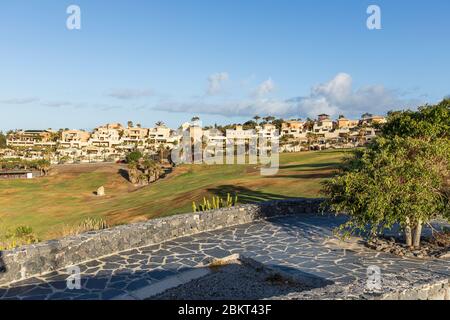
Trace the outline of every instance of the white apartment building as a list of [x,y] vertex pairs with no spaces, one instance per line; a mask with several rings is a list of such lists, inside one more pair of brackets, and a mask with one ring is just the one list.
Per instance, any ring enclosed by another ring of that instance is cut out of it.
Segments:
[[225,137],[221,131],[217,129],[209,129],[203,131],[203,134],[209,145],[221,146],[225,146],[226,145],[227,137]]
[[121,141],[124,145],[139,146],[145,146],[147,143],[147,139],[149,131],[149,129],[142,128],[138,127],[130,127],[128,128],[123,130],[122,141]]
[[124,133],[124,128],[119,124],[107,124],[107,125],[96,128],[92,134],[89,140],[89,146],[108,148],[113,148],[120,145],[122,142],[122,137]]
[[265,124],[261,127],[258,126],[256,129],[259,136],[260,138],[261,136],[268,139],[271,139],[278,136],[279,134],[278,130],[275,125],[268,123],[269,124]]
[[59,143],[59,148],[71,148],[80,149],[87,146],[91,135],[88,132],[80,130],[66,130],[61,133],[61,137]]
[[295,138],[301,138],[306,137],[306,133],[303,132],[304,125],[304,121],[294,120],[289,120],[287,121],[286,121],[282,124],[281,135],[291,135]]
[[251,130],[244,130],[242,125],[236,125],[235,129],[227,129],[226,132],[226,139],[239,140],[237,141],[242,140],[251,139],[257,137],[255,130],[249,129]]
[[333,121],[326,115],[320,115],[319,118],[319,120],[314,123],[313,132],[316,133],[323,133],[328,132],[333,130]]
[[56,132],[48,130],[22,130],[7,136],[7,147],[34,147],[38,146],[43,147],[52,147],[56,146],[56,142],[51,140],[54,133]]
[[148,136],[148,140],[150,145],[154,144],[152,145],[158,146],[161,144],[165,145],[173,141],[173,139],[171,139],[171,129],[165,126],[157,126],[157,127],[149,129]]

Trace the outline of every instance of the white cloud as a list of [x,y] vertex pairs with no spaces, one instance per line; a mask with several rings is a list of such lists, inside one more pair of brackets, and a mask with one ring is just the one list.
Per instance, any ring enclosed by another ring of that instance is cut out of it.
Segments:
[[269,79],[261,83],[257,88],[254,93],[254,96],[258,97],[262,97],[274,91],[275,89],[275,84],[270,77]]
[[48,102],[45,102],[41,104],[44,106],[57,108],[60,107],[71,106],[72,104],[71,102],[65,101],[52,101]]
[[314,117],[321,113],[326,113],[330,115],[335,116],[342,113],[351,116],[359,116],[366,112],[377,114],[383,114],[390,110],[400,108],[417,106],[421,102],[416,99],[402,99],[401,94],[394,90],[387,89],[382,85],[371,85],[362,87],[355,90],[353,88],[351,76],[345,73],[340,73],[328,82],[314,86],[308,96],[299,97],[288,100],[296,103],[299,114]]
[[144,90],[138,89],[131,89],[124,88],[120,89],[115,89],[108,93],[107,95],[114,98],[122,100],[130,100],[135,99],[152,96],[153,95],[153,91],[149,89],[142,89]]
[[349,97],[352,93],[352,80],[351,76],[345,73],[341,73],[336,75],[332,80],[326,83],[317,85],[312,88],[311,97],[326,97],[328,101],[334,104],[338,104],[345,103]]
[[0,100],[0,103],[15,105],[20,105],[33,103],[39,101],[39,99],[34,97],[29,97],[31,98],[14,98],[10,99]]
[[417,106],[422,102],[418,99],[407,99],[397,91],[388,89],[381,85],[371,85],[362,87],[355,90],[352,83],[352,77],[345,73],[340,73],[329,81],[313,86],[308,95],[301,96],[285,100],[264,98],[268,93],[273,92],[275,86],[271,78],[263,82],[249,99],[217,99],[210,97],[184,102],[168,101],[158,104],[155,109],[171,112],[178,112],[221,115],[228,116],[252,116],[256,114],[263,115],[271,115],[283,117],[309,117],[314,118],[319,114],[324,113],[334,116],[344,114],[349,117],[358,117],[364,113],[383,114],[390,110]]
[[208,85],[207,94],[210,95],[215,95],[221,93],[223,89],[223,85],[229,78],[229,77],[228,73],[224,72],[219,72],[221,73],[216,73],[209,76],[208,79]]
[[264,114],[279,115],[288,114],[293,112],[291,104],[284,101],[273,99],[261,99],[251,100],[246,100],[230,101],[218,102],[201,100],[190,102],[179,103],[179,102],[166,101],[157,105],[154,109],[170,112],[192,113],[232,116],[253,116],[256,114]]

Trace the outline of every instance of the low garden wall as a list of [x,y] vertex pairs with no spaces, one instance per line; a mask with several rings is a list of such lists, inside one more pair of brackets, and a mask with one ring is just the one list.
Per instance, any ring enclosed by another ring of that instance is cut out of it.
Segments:
[[450,280],[447,279],[435,282],[434,282],[420,286],[391,293],[383,295],[381,298],[383,300],[450,300]]
[[198,233],[251,222],[256,220],[265,219],[277,216],[304,213],[316,213],[320,212],[321,199],[295,199],[297,200],[274,201],[197,213],[182,214],[163,218],[150,220],[146,222],[120,226],[100,231],[90,232],[81,235],[25,246],[9,251],[0,252],[0,285],[42,274],[118,252],[130,249],[159,243],[179,237],[192,235]]

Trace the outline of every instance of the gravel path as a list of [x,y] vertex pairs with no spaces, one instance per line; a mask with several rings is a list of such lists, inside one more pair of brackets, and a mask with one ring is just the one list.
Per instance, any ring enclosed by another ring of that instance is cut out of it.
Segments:
[[268,299],[275,296],[284,295],[294,292],[301,292],[312,288],[300,283],[287,281],[280,277],[272,276],[257,270],[247,265],[236,262],[235,263],[219,267],[213,269],[212,273],[208,275],[167,291],[150,299],[155,300],[253,300]]

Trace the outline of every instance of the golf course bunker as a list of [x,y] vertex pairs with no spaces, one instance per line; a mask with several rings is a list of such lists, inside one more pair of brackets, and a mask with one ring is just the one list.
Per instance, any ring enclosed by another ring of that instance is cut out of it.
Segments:
[[269,299],[276,296],[285,295],[294,292],[300,292],[313,289],[313,286],[307,281],[304,282],[300,279],[295,279],[253,260],[240,255],[233,255],[222,259],[218,259],[212,262],[208,267],[210,272],[205,276],[198,278],[176,287],[169,289],[162,293],[148,298],[154,300],[244,300]]

